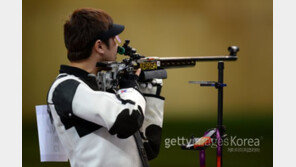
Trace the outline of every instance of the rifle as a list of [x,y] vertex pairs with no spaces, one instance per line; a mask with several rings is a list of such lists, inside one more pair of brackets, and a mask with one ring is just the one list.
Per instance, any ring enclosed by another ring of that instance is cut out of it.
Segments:
[[225,132],[226,130],[223,124],[223,88],[227,85],[223,82],[224,70],[224,61],[233,61],[237,60],[237,55],[236,55],[239,50],[238,46],[232,46],[228,47],[229,55],[215,56],[191,57],[165,57],[161,58],[157,57],[145,57],[137,53],[135,48],[128,46],[130,41],[126,40],[123,46],[118,48],[118,53],[125,55],[130,57],[125,59],[121,62],[105,62],[97,63],[97,67],[99,67],[102,71],[98,72],[98,85],[100,89],[105,91],[109,89],[118,89],[118,82],[120,78],[120,74],[124,74],[126,72],[130,73],[134,73],[135,69],[141,68],[141,73],[139,79],[143,82],[151,80],[155,78],[160,79],[167,79],[167,74],[166,69],[175,68],[192,67],[196,65],[196,62],[214,61],[218,61],[218,82],[212,81],[192,81],[188,83],[199,84],[202,86],[208,86],[215,87],[218,91],[218,108],[217,127],[209,130],[205,132],[204,136],[200,138],[196,138],[192,137],[192,139],[190,143],[181,146],[182,149],[187,150],[199,150],[200,158],[200,166],[205,167],[205,150],[208,145],[212,143],[212,140],[217,139],[217,167],[222,167],[222,153],[223,147],[221,142],[226,136]]
[[122,47],[118,46],[118,53],[122,55],[129,56],[129,58],[123,59],[123,62],[98,62],[97,66],[100,70],[97,76],[99,89],[105,91],[111,89],[118,90],[118,81],[120,74],[126,73],[133,73],[136,69],[141,68],[141,73],[139,77],[139,81],[142,82],[148,81],[154,79],[167,79],[167,74],[166,69],[175,68],[194,67],[196,64],[196,62],[213,61],[234,61],[238,59],[236,55],[239,50],[238,46],[230,46],[228,49],[230,55],[222,56],[211,56],[189,57],[146,57],[141,55],[137,53],[136,49],[129,46],[130,40],[126,40]]

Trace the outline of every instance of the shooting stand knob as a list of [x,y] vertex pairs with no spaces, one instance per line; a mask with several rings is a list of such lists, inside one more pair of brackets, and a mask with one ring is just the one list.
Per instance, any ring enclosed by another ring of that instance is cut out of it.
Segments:
[[239,50],[239,47],[235,46],[232,46],[228,47],[228,49],[229,53],[230,51],[230,56],[236,56],[236,54]]

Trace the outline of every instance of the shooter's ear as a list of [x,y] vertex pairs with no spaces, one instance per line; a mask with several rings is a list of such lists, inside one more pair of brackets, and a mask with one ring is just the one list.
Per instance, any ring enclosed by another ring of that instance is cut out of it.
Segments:
[[104,48],[103,50],[104,46],[103,48],[104,43],[100,40],[97,40],[95,43],[93,48],[96,52],[100,54],[104,54]]

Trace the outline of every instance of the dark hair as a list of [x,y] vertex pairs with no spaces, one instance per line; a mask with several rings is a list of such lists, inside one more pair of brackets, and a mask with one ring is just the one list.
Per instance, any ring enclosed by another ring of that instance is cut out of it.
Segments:
[[[102,10],[99,9],[84,8],[78,9],[74,11],[70,18],[64,25],[64,39],[65,45],[68,51],[67,56],[70,61],[75,61],[84,59],[88,58],[91,54],[92,50],[94,44],[97,39],[98,34],[102,33],[108,30],[112,26],[113,22],[112,18],[108,14]],[[109,47],[108,39],[102,39],[103,42]]]

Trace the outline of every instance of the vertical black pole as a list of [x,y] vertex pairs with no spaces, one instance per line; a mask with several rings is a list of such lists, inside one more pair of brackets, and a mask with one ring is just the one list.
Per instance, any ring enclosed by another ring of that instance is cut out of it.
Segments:
[[[222,128],[223,124],[223,87],[222,85],[224,81],[223,80],[224,67],[224,63],[223,61],[219,61],[218,64],[218,83],[220,86],[218,88],[218,127],[221,128]],[[221,130],[223,129],[218,129]]]
[[[221,138],[224,134],[223,121],[223,85],[224,81],[223,77],[224,71],[224,63],[223,61],[219,61],[218,64],[218,118],[217,127],[219,130]],[[218,144],[220,145],[218,146],[220,151],[219,151],[220,153],[217,152],[217,157],[219,160],[217,159],[217,166],[222,167],[222,153],[223,149],[222,144]]]

